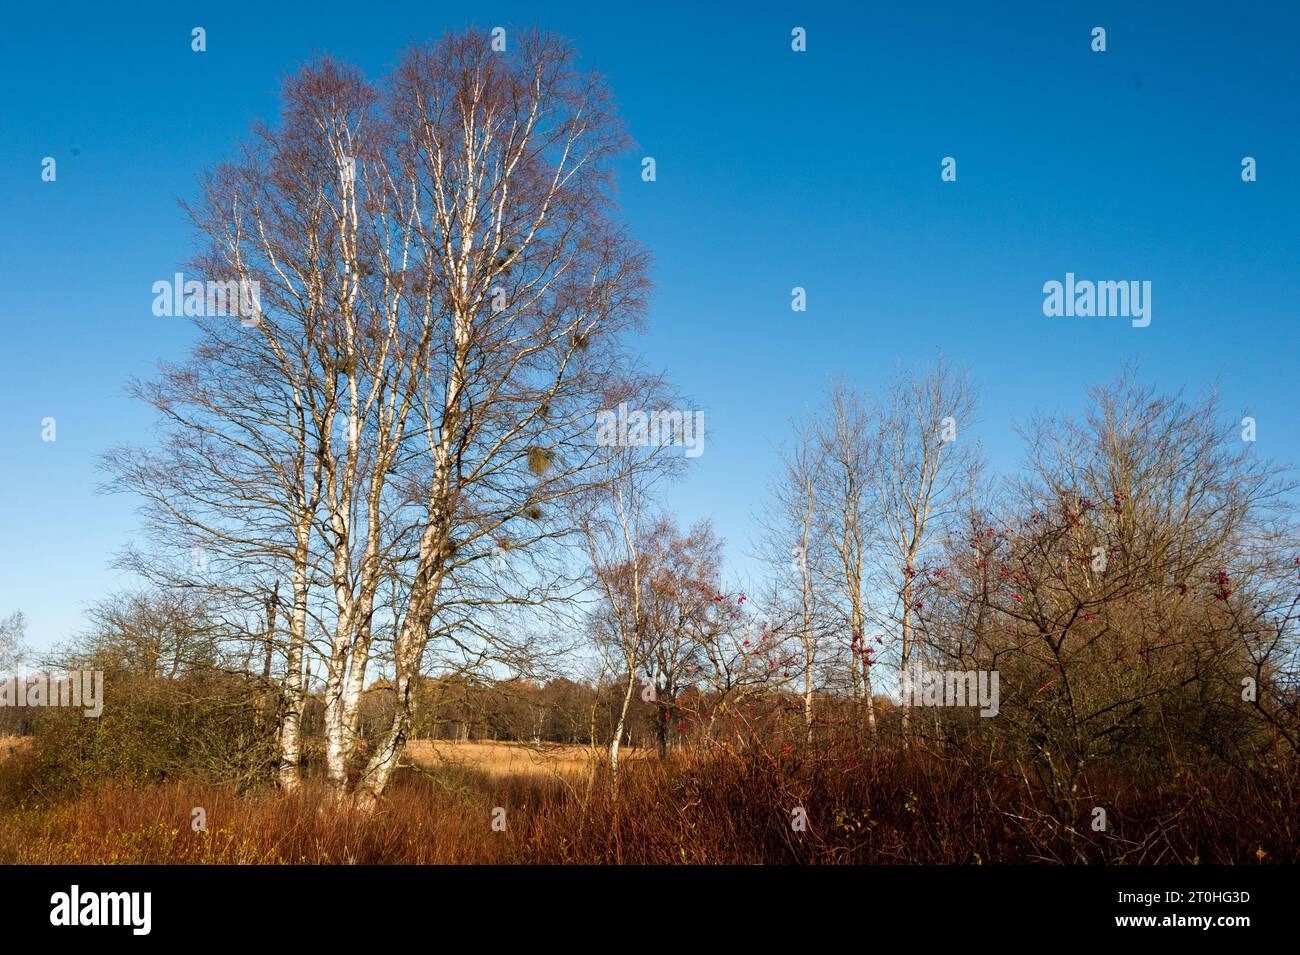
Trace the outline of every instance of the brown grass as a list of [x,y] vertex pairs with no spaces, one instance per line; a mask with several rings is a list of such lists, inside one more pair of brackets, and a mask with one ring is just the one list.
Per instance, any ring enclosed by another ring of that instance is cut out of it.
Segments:
[[16,736],[0,735],[0,761],[8,757],[17,753],[25,751],[30,747],[31,741],[30,737],[20,737]]
[[[221,787],[182,783],[140,788],[98,783],[69,799],[37,803],[21,797],[21,773],[11,772],[0,812],[0,862],[84,864],[515,863],[959,863],[1054,862],[1247,864],[1300,861],[1300,781],[1288,774],[1266,782],[1250,777],[1195,778],[1187,774],[1093,780],[1071,817],[1063,819],[1047,799],[996,768],[891,751],[849,758],[819,752],[682,754],[665,763],[644,756],[629,762],[614,800],[607,771],[559,770],[577,754],[545,754],[550,763],[528,764],[499,744],[447,744],[458,761],[439,760],[401,773],[380,808],[371,815],[335,801],[315,784],[289,797],[268,789],[242,798]],[[1108,831],[1096,834],[1088,825],[1092,805],[1108,807]],[[805,832],[790,826],[796,806],[808,813]],[[506,831],[492,830],[494,808],[506,809]],[[206,810],[206,831],[192,830],[195,806]],[[473,754],[484,768],[469,767]]]
[[[605,748],[549,743],[532,744],[498,741],[452,741],[414,740],[407,743],[406,756],[412,766],[426,770],[451,766],[478,770],[495,779],[507,776],[550,777],[558,775],[573,776],[589,774],[609,757]],[[634,749],[622,749],[619,760],[644,758],[645,753]]]

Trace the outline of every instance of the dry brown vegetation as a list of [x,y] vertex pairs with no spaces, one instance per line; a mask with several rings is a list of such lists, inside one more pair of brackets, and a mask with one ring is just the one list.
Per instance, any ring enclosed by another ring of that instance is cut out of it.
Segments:
[[27,749],[30,744],[31,740],[26,737],[4,735],[0,735],[0,760],[1,760],[13,754]]
[[[606,759],[606,751],[590,747],[547,743],[528,744],[499,741],[470,742],[466,741],[414,740],[407,743],[406,759],[414,767],[421,769],[456,767],[476,770],[494,778],[516,775],[539,777],[550,777],[557,774],[572,775],[590,772]],[[629,750],[627,758],[637,758],[639,751]]]
[[[457,761],[428,756],[444,746],[416,746],[424,770],[405,769],[382,807],[371,814],[333,800],[320,784],[288,796],[267,788],[241,798],[224,786],[178,783],[133,788],[108,780],[87,787],[75,797],[48,803],[31,802],[20,785],[22,756],[10,761],[0,825],[0,862],[81,864],[592,863],[911,863],[992,864],[1008,862],[1209,863],[1251,864],[1300,861],[1300,781],[1293,773],[1207,777],[1189,771],[1143,779],[1094,776],[1085,779],[1075,818],[1062,820],[1045,794],[1017,779],[1000,760],[955,752],[861,750],[851,757],[818,750],[673,755],[669,760],[633,759],[622,769],[619,796],[612,800],[607,772],[579,769],[580,748],[556,747],[545,770],[538,754],[507,744],[453,745]],[[1088,810],[1094,803],[1109,806],[1108,832],[1092,832]],[[207,831],[191,830],[193,808],[206,809]],[[505,832],[491,829],[493,808],[507,809]],[[790,826],[795,806],[807,811],[806,832]]]

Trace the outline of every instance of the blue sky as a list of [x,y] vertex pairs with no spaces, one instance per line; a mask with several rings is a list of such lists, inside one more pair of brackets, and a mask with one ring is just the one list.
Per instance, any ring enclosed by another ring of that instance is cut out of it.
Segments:
[[[588,64],[606,74],[640,149],[627,157],[619,198],[632,233],[653,253],[656,288],[643,350],[706,411],[706,449],[669,500],[683,521],[713,515],[740,567],[788,419],[814,402],[832,375],[875,388],[896,368],[944,354],[983,387],[981,422],[962,433],[981,439],[994,466],[1013,468],[1020,455],[1012,424],[1038,412],[1079,409],[1086,385],[1111,378],[1132,357],[1161,388],[1220,386],[1228,407],[1258,418],[1258,453],[1290,461],[1300,457],[1295,365],[1300,294],[1300,16],[1293,5],[1050,3],[977,4],[747,3],[709,11],[696,4],[322,3],[9,6],[0,31],[0,70],[7,99],[0,127],[0,313],[6,362],[0,381],[0,616],[21,608],[38,648],[76,632],[87,604],[131,582],[108,565],[137,527],[131,499],[97,493],[96,457],[112,444],[149,441],[149,415],[124,395],[123,382],[185,352],[191,335],[183,320],[153,316],[151,283],[170,276],[192,245],[177,199],[194,195],[195,176],[230,152],[256,118],[275,119],[280,78],[319,52],[335,54],[379,78],[403,47],[451,28],[540,25],[569,36]],[[1070,271],[1082,278],[1151,281],[1152,325],[1138,330],[1122,319],[1044,317],[1042,284]],[[640,181],[640,156],[656,157],[657,182]],[[790,311],[791,287],[807,288],[808,312]],[[1241,157],[1257,158],[1258,182],[1241,182]],[[207,29],[207,53],[190,51],[191,27]],[[942,157],[957,158],[957,182],[940,182]],[[791,51],[790,30],[807,28],[808,51]],[[1091,52],[1092,27],[1107,29],[1107,52]],[[41,159],[57,159],[57,181],[41,182]],[[56,417],[57,442],[41,441],[41,420]]]

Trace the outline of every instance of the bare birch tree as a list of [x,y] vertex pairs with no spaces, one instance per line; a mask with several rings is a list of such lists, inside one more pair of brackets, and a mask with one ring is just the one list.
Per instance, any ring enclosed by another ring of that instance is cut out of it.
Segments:
[[456,36],[405,56],[394,78],[389,113],[398,129],[404,198],[410,192],[426,301],[438,303],[417,324],[424,384],[413,414],[420,456],[429,464],[410,509],[414,541],[409,590],[394,642],[396,708],[393,723],[362,772],[361,791],[370,801],[382,793],[399,759],[410,717],[410,691],[438,616],[443,585],[463,558],[464,548],[517,528],[535,547],[572,533],[573,527],[546,527],[547,519],[565,512],[557,505],[600,481],[608,449],[593,447],[594,413],[607,405],[608,384],[624,361],[617,338],[640,311],[646,285],[643,253],[610,221],[610,163],[629,144],[599,80],[573,70],[571,52],[552,36],[533,34],[515,38],[509,55],[493,52],[482,35]]
[[828,581],[829,601],[836,607],[836,630],[847,631],[851,690],[855,703],[864,709],[869,733],[877,731],[871,672],[878,649],[867,636],[867,586],[870,578],[869,563],[874,557],[876,528],[870,523],[877,511],[874,493],[878,434],[873,431],[870,410],[864,398],[848,384],[834,384],[816,430],[822,463],[816,484],[817,512],[828,553],[824,573]]
[[802,680],[801,694],[806,741],[813,741],[815,693],[819,684],[817,667],[823,653],[826,627],[820,600],[823,590],[818,574],[825,567],[827,538],[818,507],[818,488],[825,467],[824,448],[817,438],[815,421],[811,418],[796,425],[790,444],[784,453],[782,471],[770,489],[770,505],[759,520],[762,529],[764,554],[774,573],[774,595],[779,604],[771,610],[782,633],[792,634],[798,645]]
[[[261,285],[260,313],[255,324],[201,317],[195,358],[141,393],[163,414],[173,441],[161,454],[120,453],[110,462],[123,486],[143,493],[156,535],[174,551],[195,541],[222,558],[210,579],[235,580],[262,607],[283,578],[290,580],[281,779],[289,787],[297,780],[297,729],[312,620],[323,634],[326,770],[334,789],[343,793],[359,768],[362,802],[370,806],[383,792],[400,758],[411,722],[412,695],[431,640],[470,661],[520,657],[528,643],[511,644],[487,619],[516,607],[540,605],[564,592],[565,573],[553,555],[580,528],[563,502],[603,482],[610,451],[593,441],[594,415],[630,380],[620,335],[637,323],[646,287],[645,258],[612,218],[612,163],[628,143],[600,80],[574,68],[572,52],[554,36],[512,35],[508,53],[495,52],[484,34],[453,35],[407,53],[382,92],[373,88],[354,70],[324,59],[288,81],[281,124],[257,129],[252,143],[208,178],[194,221],[206,244],[198,269]],[[395,701],[391,723],[357,768],[359,703],[378,639],[383,642]],[[506,549],[525,555],[534,573],[513,592],[486,568]]]
[[903,689],[902,730],[907,735],[910,718],[907,686],[914,647],[913,621],[916,610],[915,580],[923,551],[935,540],[935,530],[969,489],[978,452],[970,438],[961,438],[961,430],[971,425],[978,399],[965,374],[956,372],[941,360],[928,370],[902,372],[887,393],[878,414],[878,455],[874,471],[875,491],[886,552],[900,577],[892,578],[898,598],[896,616],[900,637],[900,685]]
[[651,647],[645,610],[649,570],[643,555],[645,508],[649,505],[647,485],[631,470],[620,479],[612,481],[584,522],[584,536],[597,603],[590,622],[592,637],[605,664],[604,669],[622,681],[622,691],[609,749],[609,762],[615,796],[618,790],[619,755],[632,701],[639,685],[651,686],[648,668]]

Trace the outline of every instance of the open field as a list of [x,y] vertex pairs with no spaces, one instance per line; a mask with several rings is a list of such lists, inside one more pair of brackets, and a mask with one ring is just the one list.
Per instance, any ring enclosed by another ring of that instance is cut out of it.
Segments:
[[[463,741],[413,740],[408,742],[406,749],[407,758],[412,765],[421,769],[452,765],[479,770],[494,778],[516,775],[533,777],[544,776],[584,774],[609,757],[605,748],[594,751],[589,747],[547,743],[535,744],[499,741]],[[645,755],[642,751],[628,748],[620,752],[620,759],[640,759]]]

